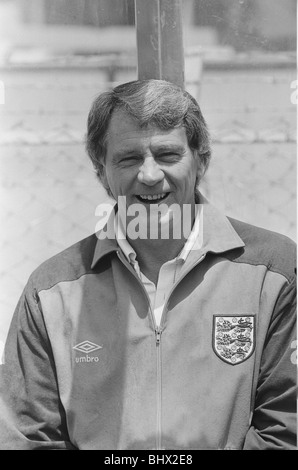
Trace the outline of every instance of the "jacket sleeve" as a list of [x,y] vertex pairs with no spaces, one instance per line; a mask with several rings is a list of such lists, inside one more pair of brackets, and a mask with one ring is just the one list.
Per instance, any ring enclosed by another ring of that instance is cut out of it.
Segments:
[[274,310],[264,346],[260,368],[254,409],[251,426],[247,434],[244,445],[244,450],[297,450],[296,433],[297,426],[296,419],[296,406],[297,354],[295,350],[297,345],[296,338],[296,279],[287,284],[280,295]]
[[65,412],[60,400],[54,361],[51,346],[47,334],[37,294],[29,279],[28,284],[19,301],[12,320],[5,347],[3,363],[0,368],[1,379],[0,386],[1,395],[0,404],[0,449],[9,450],[67,449],[75,449],[69,439],[67,429]]

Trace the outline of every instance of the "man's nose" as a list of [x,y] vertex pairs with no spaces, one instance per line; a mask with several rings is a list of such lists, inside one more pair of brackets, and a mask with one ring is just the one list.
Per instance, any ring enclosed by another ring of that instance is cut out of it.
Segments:
[[138,178],[139,182],[145,184],[149,186],[152,186],[159,182],[163,180],[164,176],[164,174],[162,170],[158,164],[154,159],[153,157],[149,157],[144,160],[144,161],[142,165],[139,169]]

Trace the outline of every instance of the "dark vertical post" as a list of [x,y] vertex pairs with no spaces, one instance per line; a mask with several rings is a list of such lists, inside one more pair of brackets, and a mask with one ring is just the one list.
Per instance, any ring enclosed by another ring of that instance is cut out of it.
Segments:
[[135,0],[136,22],[138,61],[138,75],[139,79],[153,78],[168,80],[184,88],[184,60],[181,0]]
[[141,79],[154,78],[159,79],[161,78],[160,37],[160,0],[135,0],[136,29],[137,41],[138,74],[138,78]]

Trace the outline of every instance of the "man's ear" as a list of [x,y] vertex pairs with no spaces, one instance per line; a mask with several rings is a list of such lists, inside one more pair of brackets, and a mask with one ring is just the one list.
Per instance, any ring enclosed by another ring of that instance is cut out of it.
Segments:
[[97,169],[97,175],[101,182],[101,183],[106,190],[110,189],[109,188],[109,185],[107,176],[105,164],[103,162]]
[[110,196],[110,191],[107,177],[106,172],[105,165],[99,165],[96,169],[96,173],[98,178],[100,182]]
[[106,172],[106,168],[104,164],[103,163],[100,169],[100,178],[102,183],[105,188],[109,188],[109,186]]
[[202,179],[204,175],[206,170],[206,166],[200,157],[199,152],[198,150],[194,150],[194,157],[196,162],[197,172],[197,180],[198,182]]

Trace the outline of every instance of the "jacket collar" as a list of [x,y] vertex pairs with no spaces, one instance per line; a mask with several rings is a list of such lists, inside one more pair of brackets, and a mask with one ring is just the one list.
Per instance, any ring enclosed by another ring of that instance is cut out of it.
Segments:
[[246,246],[244,242],[235,230],[227,217],[207,200],[201,193],[200,196],[200,202],[202,205],[203,212],[202,217],[202,231],[201,236],[203,233],[202,246],[202,251],[205,253],[209,252],[222,253],[232,249],[243,247]]
[[[194,250],[195,256],[199,256],[208,252],[221,253],[237,248],[243,247],[246,245],[232,226],[227,217],[224,215],[215,207],[200,193],[199,196],[199,203],[202,204],[201,225],[196,250]],[[116,240],[115,233],[113,232],[114,226],[114,219],[117,208],[116,204],[111,213],[108,221],[105,227],[99,232],[96,235],[98,239],[95,248],[91,268],[93,269],[100,259],[109,254],[119,251],[119,247]],[[99,240],[99,234],[108,232],[110,236]]]
[[[97,240],[95,247],[93,258],[92,260],[91,269],[93,269],[100,259],[101,259],[107,255],[118,251],[119,247],[117,243],[114,228],[114,223],[115,215],[117,211],[117,206],[115,203],[106,224],[102,229],[95,233]],[[104,236],[101,240],[100,235],[108,232],[108,236]]]

